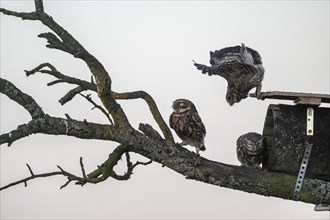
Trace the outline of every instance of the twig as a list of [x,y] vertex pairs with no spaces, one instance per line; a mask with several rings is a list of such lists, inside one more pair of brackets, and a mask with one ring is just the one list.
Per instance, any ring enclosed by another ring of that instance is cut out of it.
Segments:
[[72,100],[76,94],[79,94],[81,92],[87,90],[85,89],[80,86],[77,87],[69,91],[66,95],[62,97],[59,101],[61,104],[62,105],[63,105],[68,102]]
[[111,125],[113,125],[113,123],[109,115],[110,114],[106,112],[106,110],[99,105],[98,105],[92,100],[91,95],[91,94],[86,95],[86,96],[81,93],[78,93],[87,100],[95,106],[91,109],[93,110],[95,108],[99,109],[108,119]]
[[26,164],[30,172],[31,176],[34,176],[34,174],[30,166],[28,165],[30,164]]
[[68,121],[71,120],[73,119],[68,115],[70,114],[65,113],[65,115]]
[[48,44],[46,46],[47,48],[56,49],[57,49],[70,53],[70,48],[60,40],[57,36],[50,32],[46,33],[42,33],[38,35],[39,38],[43,38],[47,39]]
[[143,132],[144,134],[150,138],[157,140],[163,140],[163,139],[160,135],[152,126],[148,124],[144,124],[140,123],[139,126],[139,130]]
[[152,160],[150,160],[146,162],[143,162],[137,161],[133,166],[134,169],[137,165],[144,165],[144,166],[148,165],[152,163]]
[[65,184],[60,187],[60,189],[62,189],[68,185],[72,180],[68,180]]
[[66,83],[66,81],[64,80],[58,79],[60,80],[55,80],[51,82],[47,83],[47,86],[51,86],[54,85],[58,83]]
[[83,163],[83,159],[84,158],[80,157],[80,164],[82,172],[83,178],[86,179],[87,179],[86,173],[84,167]]
[[27,186],[26,183],[30,180],[43,177],[48,177],[58,175],[63,175],[63,173],[61,172],[48,172],[50,173],[37,174],[23,179],[9,184],[2,187],[0,187],[0,191],[16,185],[23,183],[24,183],[26,187]]

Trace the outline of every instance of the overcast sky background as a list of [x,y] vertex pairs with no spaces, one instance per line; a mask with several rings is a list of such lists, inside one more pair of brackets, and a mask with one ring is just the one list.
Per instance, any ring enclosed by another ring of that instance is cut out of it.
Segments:
[[[44,4],[46,12],[75,37],[85,48],[102,62],[112,78],[114,91],[120,92],[144,90],[153,96],[163,116],[167,120],[172,111],[171,106],[176,98],[187,98],[194,102],[206,127],[206,151],[201,153],[205,158],[230,164],[240,165],[236,155],[236,140],[240,135],[252,131],[261,133],[268,104],[278,104],[279,100],[261,101],[249,98],[231,107],[225,101],[227,82],[222,78],[203,75],[193,66],[192,59],[197,62],[207,64],[209,59],[209,51],[243,43],[261,53],[266,71],[262,91],[272,90],[321,93],[329,93],[329,1],[77,1],[49,1]],[[20,185],[1,192],[1,219],[111,219],[115,218],[188,219],[329,219],[329,212],[313,212],[314,205],[245,193],[189,180],[169,169],[155,163],[145,167],[137,167],[131,180],[122,182],[111,179],[99,184],[81,187],[71,184],[60,191],[60,187],[67,181],[64,177],[54,177],[29,181],[27,187]],[[71,102],[63,106],[57,101],[73,86],[59,85],[47,87],[47,83],[54,79],[49,76],[41,75],[25,76],[24,70],[29,70],[44,62],[50,62],[64,74],[88,80],[90,75],[86,64],[60,51],[45,48],[46,41],[37,37],[40,33],[50,31],[39,22],[24,21],[20,19],[1,15],[1,77],[11,81],[23,91],[33,96],[46,113],[53,116],[65,117],[65,113],[76,119],[107,123],[106,118],[82,98],[78,96]],[[83,155],[86,171],[92,171],[105,160],[116,145],[115,143],[58,136],[34,135],[15,142],[9,149],[6,145],[1,145],[1,186],[29,175],[26,163],[30,164],[35,173],[56,171],[56,165],[80,175],[79,157]],[[30,120],[29,114],[20,106],[1,94],[1,135]],[[119,101],[136,129],[140,122],[151,124],[156,127],[146,104],[141,100]],[[31,12],[34,8],[33,1],[1,1],[1,7],[13,10]],[[120,163],[117,170],[122,170],[124,166]],[[132,158],[146,160],[136,156]],[[280,101],[287,104],[292,102]]]

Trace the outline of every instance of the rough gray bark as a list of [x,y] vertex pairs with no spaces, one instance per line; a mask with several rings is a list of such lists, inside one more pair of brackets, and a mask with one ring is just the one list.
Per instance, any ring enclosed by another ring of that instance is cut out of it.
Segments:
[[[21,13],[0,8],[2,14],[21,18],[25,20],[33,20],[40,21],[53,32],[41,33],[39,37],[47,39],[47,47],[64,51],[85,62],[96,81],[89,82],[67,76],[57,71],[55,67],[48,63],[41,64],[31,71],[26,71],[28,76],[35,73],[48,74],[54,76],[56,80],[47,84],[51,86],[60,83],[68,83],[78,85],[75,89],[71,90],[60,100],[63,105],[82,91],[87,91],[97,92],[103,106],[98,106],[109,118],[110,124],[100,124],[84,121],[75,120],[69,117],[63,118],[53,117],[46,114],[32,97],[19,90],[14,84],[4,79],[0,79],[0,92],[25,108],[31,114],[31,121],[25,124],[20,125],[14,130],[0,136],[0,144],[12,144],[16,141],[29,135],[37,133],[56,135],[65,135],[85,139],[96,139],[117,142],[118,146],[112,152],[107,160],[92,172],[85,172],[82,157],[80,161],[82,176],[72,174],[59,167],[57,171],[40,174],[34,174],[30,166],[28,166],[31,175],[24,179],[9,184],[0,188],[2,190],[36,178],[57,175],[67,176],[68,180],[62,187],[64,187],[72,181],[80,185],[88,183],[98,183],[110,177],[120,180],[125,180],[129,179],[134,168],[139,165],[146,165],[153,161],[160,163],[187,178],[211,184],[266,196],[272,196],[291,200],[296,177],[288,174],[257,169],[230,165],[208,160],[179,146],[174,142],[170,130],[160,114],[156,104],[150,95],[143,91],[120,93],[113,92],[111,86],[112,82],[110,76],[101,63],[92,55],[68,32],[53,20],[44,10],[42,0],[35,0],[36,10],[29,13]],[[162,136],[150,126],[141,124],[139,129],[145,133],[135,130],[131,125],[125,113],[116,100],[121,99],[136,99],[141,98],[145,100],[149,107],[150,111],[162,132]],[[317,204],[321,203],[330,204],[330,183],[322,180],[316,180],[307,178],[304,182],[299,200],[303,202]],[[126,156],[127,172],[123,175],[117,175],[113,169],[124,154]],[[129,152],[137,153],[151,160],[145,163],[139,162],[131,163]]]

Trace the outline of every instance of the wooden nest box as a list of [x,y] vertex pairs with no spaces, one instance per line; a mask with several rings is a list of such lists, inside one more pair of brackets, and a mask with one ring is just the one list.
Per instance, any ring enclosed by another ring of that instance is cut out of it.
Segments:
[[267,145],[267,149],[266,153],[268,157],[263,165],[266,168],[270,171],[279,172],[283,172],[292,175],[297,176],[300,171],[304,156],[306,159],[306,154],[305,150],[307,145],[312,146],[308,160],[308,164],[305,176],[314,179],[318,179],[330,181],[330,108],[326,107],[319,107],[322,102],[326,103],[330,103],[330,95],[286,92],[265,92],[260,94],[264,100],[266,98],[293,100],[296,105],[282,105],[284,104],[275,105],[271,104],[268,108],[263,130],[263,135],[266,140]]

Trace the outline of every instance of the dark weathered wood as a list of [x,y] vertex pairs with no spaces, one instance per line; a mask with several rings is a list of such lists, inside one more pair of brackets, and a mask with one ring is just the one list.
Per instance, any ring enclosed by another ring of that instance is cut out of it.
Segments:
[[[330,103],[330,94],[322,94],[310,93],[290,92],[274,91],[271,91],[267,92],[261,92],[260,95],[260,99],[264,100],[265,99],[274,99],[287,100],[291,100],[295,101],[295,103],[299,104],[299,100],[303,100],[304,101],[308,99],[310,103],[313,103],[318,100],[323,103]],[[256,95],[254,93],[250,93],[249,96],[255,98],[256,98]],[[300,103],[303,104],[309,104],[307,103]]]
[[310,137],[307,137],[306,132],[306,112],[308,106],[300,105],[296,106],[288,105],[270,105],[267,114],[264,126],[263,134],[266,139],[269,158],[265,163],[267,167],[268,171],[284,172],[293,175],[297,175],[304,152],[307,141],[313,143],[313,148],[311,153],[306,175],[308,177],[330,181],[330,108],[326,108],[314,107],[314,136]]

